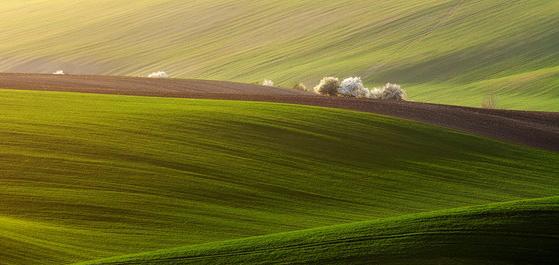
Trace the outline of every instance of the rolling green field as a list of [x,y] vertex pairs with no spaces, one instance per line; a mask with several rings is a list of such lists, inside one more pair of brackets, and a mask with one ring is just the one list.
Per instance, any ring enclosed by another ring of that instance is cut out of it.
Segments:
[[450,210],[432,213],[418,214],[336,226],[221,242],[212,243],[89,262],[83,264],[188,264],[196,263],[203,264],[391,264],[491,264],[553,264],[559,261],[557,255],[559,236],[556,222],[559,217],[559,197],[542,199]]
[[[427,125],[365,113],[316,107],[252,102],[159,98],[50,92],[0,90],[0,258],[0,264],[64,264],[177,247],[181,253],[211,253],[222,251],[239,241],[238,249],[261,247],[263,241],[276,240],[278,245],[287,244],[301,236],[312,235],[308,242],[340,236],[352,237],[364,230],[382,234],[385,225],[399,231],[444,228],[453,224],[437,217],[446,216],[457,223],[487,228],[502,223],[506,232],[510,223],[513,233],[527,224],[536,225],[525,229],[544,229],[557,237],[556,223],[548,223],[547,212],[556,221],[556,198],[527,203],[527,210],[516,213],[516,206],[492,206],[447,212],[446,209],[559,195],[559,154],[507,144]],[[511,210],[507,218],[487,216],[479,211],[493,211]],[[489,235],[490,239],[506,247],[510,244],[507,236]],[[276,235],[272,234],[336,225],[344,226]],[[218,242],[265,235],[271,236],[236,241]],[[418,246],[416,240],[403,238],[403,242]],[[539,213],[543,203],[553,211]],[[468,214],[482,214],[479,223]],[[438,213],[422,214],[430,211],[443,211]],[[528,235],[530,242],[538,241]]]
[[334,0],[321,1],[233,0],[187,1],[177,0],[140,0],[131,5],[125,0],[66,1],[62,0],[4,0],[0,5],[0,40],[0,71],[50,73],[62,69],[69,73],[125,75],[144,75],[161,70],[167,71],[172,77],[253,82],[271,79],[281,86],[290,87],[301,81],[312,87],[322,76],[362,76],[370,87],[390,81],[404,84],[412,100],[478,106],[486,96],[495,95],[498,107],[531,110],[559,111],[559,2],[546,0],[380,0],[376,1],[354,0],[350,1]]

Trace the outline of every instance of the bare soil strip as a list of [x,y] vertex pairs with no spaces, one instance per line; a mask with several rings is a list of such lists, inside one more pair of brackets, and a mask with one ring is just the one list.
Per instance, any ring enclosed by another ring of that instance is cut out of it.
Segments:
[[98,76],[52,75],[30,74],[10,74],[0,73],[0,88],[28,90],[60,91],[125,95],[213,99],[276,102],[339,108],[382,114],[436,125],[500,140],[559,152],[559,113],[480,109],[476,108],[409,102],[394,102],[363,99],[338,98],[319,96],[303,91],[221,81],[166,79],[153,79],[133,77]]

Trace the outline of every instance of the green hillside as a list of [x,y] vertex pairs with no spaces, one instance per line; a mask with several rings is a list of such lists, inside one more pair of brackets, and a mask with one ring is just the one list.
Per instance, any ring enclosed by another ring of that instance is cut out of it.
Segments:
[[125,0],[66,1],[62,0],[4,0],[0,5],[0,40],[0,71],[49,73],[62,69],[69,73],[125,75],[145,75],[162,69],[174,77],[252,82],[270,79],[281,85],[290,87],[297,82],[304,82],[310,87],[325,75],[362,76],[371,87],[388,81],[405,84],[412,100],[478,106],[486,96],[495,95],[500,108],[559,111],[559,2],[546,0],[495,0],[479,1],[457,0],[405,0],[353,1],[331,0],[326,1],[228,0],[193,1],[171,0],[140,0],[131,5]]
[[324,108],[268,103],[138,97],[50,92],[0,90],[0,250],[1,264],[61,264],[161,249],[348,223],[451,208],[557,195],[559,191],[559,154],[511,145],[431,126],[366,113]]
[[300,231],[229,241],[205,244],[90,262],[83,264],[256,264],[404,264],[408,265],[417,264],[555,264],[559,261],[557,254],[559,243],[559,226],[556,221],[559,217],[559,197],[444,211],[432,213],[420,214]]

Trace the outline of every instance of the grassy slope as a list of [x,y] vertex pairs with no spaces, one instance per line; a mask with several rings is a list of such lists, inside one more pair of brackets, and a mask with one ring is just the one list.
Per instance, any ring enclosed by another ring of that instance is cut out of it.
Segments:
[[420,124],[369,114],[341,110],[267,103],[157,98],[46,92],[0,90],[0,202],[0,249],[0,260],[7,263],[28,263],[55,264],[139,252],[162,248],[274,233],[477,204],[556,195],[559,191],[559,154],[514,146]]
[[285,87],[304,80],[309,86],[325,75],[360,75],[371,85],[392,81],[406,84],[413,100],[478,106],[486,95],[497,94],[499,107],[559,111],[559,37],[559,2],[546,0],[499,0],[477,1],[449,0],[407,0],[351,1],[333,0],[326,1],[228,0],[194,1],[170,0],[149,0],[135,1],[133,6],[123,0],[70,1],[58,0],[4,0],[0,6],[0,39],[10,40],[0,42],[0,71],[28,71],[51,72],[62,68],[68,72],[128,75],[142,75],[164,69],[176,77],[232,80],[250,82],[271,78]]
[[559,225],[556,221],[559,217],[559,197],[508,203],[419,214],[292,232],[184,247],[84,263],[84,264],[384,264],[492,264],[557,264],[559,260]]

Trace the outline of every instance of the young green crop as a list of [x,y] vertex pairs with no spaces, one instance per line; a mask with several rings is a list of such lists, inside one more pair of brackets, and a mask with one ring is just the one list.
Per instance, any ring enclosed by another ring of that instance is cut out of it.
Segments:
[[543,199],[519,201],[412,215],[355,223],[235,240],[183,247],[83,263],[91,265],[112,264],[263,264],[380,264],[384,265],[401,264],[417,265],[436,264],[531,264],[556,264],[559,260],[556,253],[559,242],[559,226],[555,223],[559,215],[559,197],[543,198]]
[[428,125],[365,113],[325,108],[270,103],[137,97],[52,92],[0,90],[0,244],[0,261],[15,264],[60,264],[179,246],[296,230],[434,210],[512,200],[556,195],[559,191],[559,154],[506,144]]

